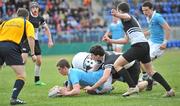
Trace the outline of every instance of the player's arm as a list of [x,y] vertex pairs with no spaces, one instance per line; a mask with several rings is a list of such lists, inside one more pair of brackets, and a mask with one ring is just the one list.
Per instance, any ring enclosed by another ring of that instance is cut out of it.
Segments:
[[170,35],[171,29],[167,22],[166,21],[163,25],[162,23],[162,26],[165,32],[165,40],[169,40],[170,39]]
[[30,49],[33,62],[37,61],[36,60],[36,57],[34,52],[35,42],[34,28],[32,24],[31,23],[27,21],[28,28],[27,26],[26,29],[26,33],[28,42]]
[[49,28],[47,24],[46,23],[42,26],[45,28],[45,32],[48,37],[48,47],[52,47],[54,45],[52,39],[51,33]]
[[166,45],[168,41],[170,38],[170,33],[171,29],[167,22],[166,22],[160,26],[164,27],[163,28],[165,33],[164,41],[162,45],[161,44],[160,49],[165,49],[166,47]]
[[60,91],[63,96],[71,96],[80,94],[80,90],[81,86],[78,84],[74,84],[72,89],[70,90],[71,89],[68,90]]
[[121,13],[117,11],[114,9],[111,10],[111,15],[112,15],[121,19],[126,20],[130,20],[131,18],[131,16],[127,13]]
[[106,68],[104,71],[103,75],[94,85],[90,87],[90,86],[85,87],[84,89],[87,90],[94,90],[99,87],[107,81],[111,74],[111,68]]
[[106,40],[110,43],[119,44],[127,44],[129,41],[128,37],[125,35],[124,38],[118,39],[110,39]]
[[102,40],[103,42],[107,36],[108,38],[110,33],[109,31],[105,31],[107,32],[103,35]]

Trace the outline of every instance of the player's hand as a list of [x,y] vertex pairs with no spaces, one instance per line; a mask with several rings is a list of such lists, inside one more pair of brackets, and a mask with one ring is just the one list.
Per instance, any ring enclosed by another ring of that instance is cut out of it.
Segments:
[[160,46],[160,50],[162,50],[166,49],[167,45],[166,47],[166,43],[165,43]]
[[36,62],[37,58],[36,55],[35,55],[30,56],[32,57],[32,61],[35,62]]
[[103,39],[101,40],[106,42],[106,36],[103,36],[102,38]]
[[93,90],[91,86],[87,86],[84,88],[87,92],[89,90]]
[[50,41],[49,39],[48,44],[49,49],[50,48],[54,45],[51,39]]
[[59,88],[59,93],[60,95],[64,95],[64,96],[68,95],[68,90],[66,89],[68,88],[63,87]]
[[107,36],[103,36],[102,41],[108,42],[109,44],[109,39],[111,39]]
[[111,10],[111,15],[115,16],[115,15],[119,13],[114,9]]

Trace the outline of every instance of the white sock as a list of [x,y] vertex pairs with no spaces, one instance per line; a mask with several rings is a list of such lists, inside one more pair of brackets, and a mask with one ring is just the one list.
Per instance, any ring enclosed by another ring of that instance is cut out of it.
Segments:
[[40,76],[41,66],[39,66],[36,64],[35,63],[34,75],[35,76]]

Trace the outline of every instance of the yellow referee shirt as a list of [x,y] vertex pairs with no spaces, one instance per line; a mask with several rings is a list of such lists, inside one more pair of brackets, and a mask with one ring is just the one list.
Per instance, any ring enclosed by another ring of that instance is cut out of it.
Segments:
[[[16,18],[14,18],[9,20],[5,22],[0,25],[0,41],[9,41],[13,42],[17,44],[20,44],[24,31],[24,19],[20,17]],[[35,38],[34,28],[32,24],[27,20],[26,21],[26,36],[29,37]]]

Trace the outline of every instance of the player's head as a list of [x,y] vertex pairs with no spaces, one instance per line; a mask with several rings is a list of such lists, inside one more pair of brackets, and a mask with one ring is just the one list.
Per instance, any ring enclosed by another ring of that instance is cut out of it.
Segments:
[[29,13],[27,9],[23,8],[19,8],[17,11],[17,16],[20,17],[24,17],[25,18],[29,17]]
[[92,46],[89,51],[91,54],[91,58],[96,61],[102,61],[102,59],[105,54],[105,52],[103,48],[101,47],[103,46],[97,45],[93,46]]
[[59,73],[63,75],[67,75],[68,74],[68,70],[70,67],[69,62],[65,59],[60,59],[57,64],[56,66],[57,66]]
[[151,2],[147,1],[145,2],[144,2],[142,6],[142,10],[144,15],[150,17],[153,13],[153,8],[154,10],[153,5]]
[[39,4],[36,2],[31,2],[30,5],[30,12],[34,15],[38,15],[39,11]]
[[74,56],[72,60],[72,64],[73,68],[78,68],[83,70],[86,71],[93,67],[94,63],[94,62],[95,61],[91,60],[90,53],[84,52],[80,52],[78,53]]
[[121,2],[123,3],[119,3],[117,6],[117,11],[123,13],[129,13],[130,9],[129,4],[125,2]]

